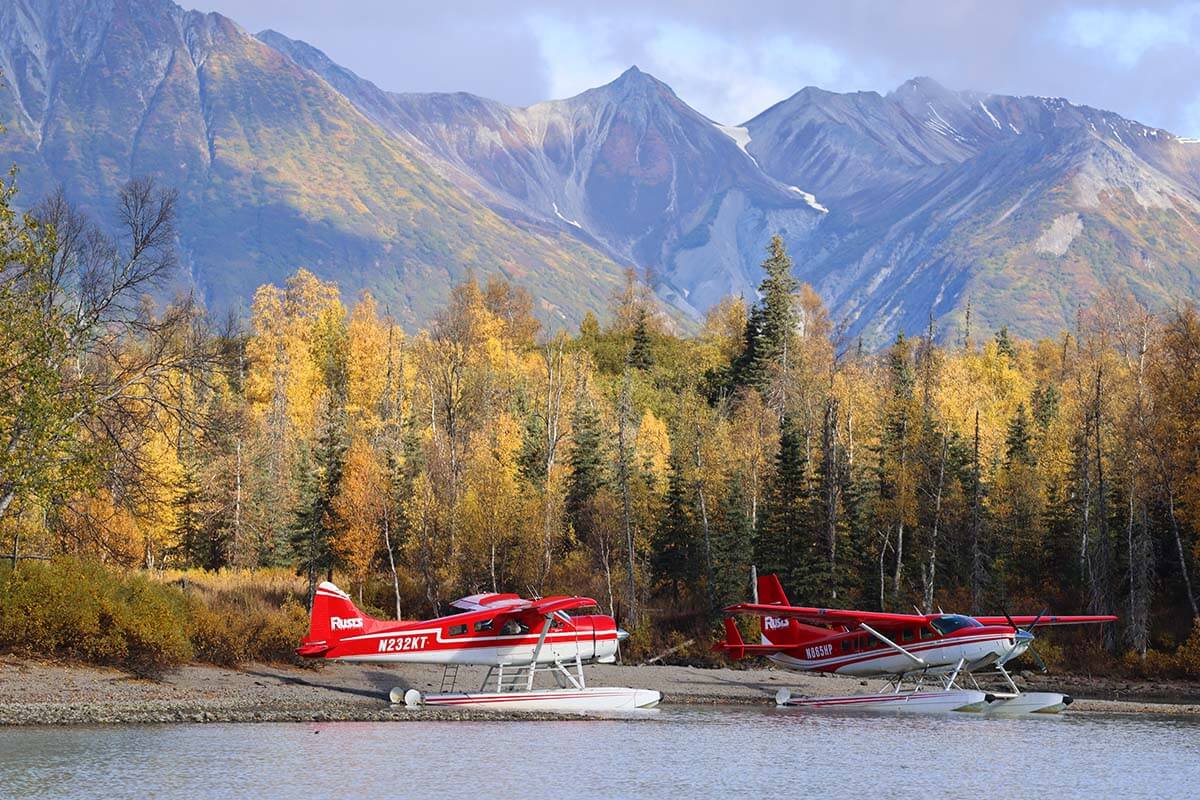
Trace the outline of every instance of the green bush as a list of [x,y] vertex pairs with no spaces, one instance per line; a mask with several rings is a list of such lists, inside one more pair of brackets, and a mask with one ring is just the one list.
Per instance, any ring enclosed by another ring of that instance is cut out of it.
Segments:
[[230,575],[195,573],[168,583],[141,573],[109,568],[97,561],[63,558],[43,563],[21,564],[18,570],[0,565],[0,650],[23,656],[65,659],[121,668],[141,677],[154,677],[191,660],[227,666],[253,661],[300,662],[293,651],[308,629],[308,613],[296,597],[275,575]]
[[47,562],[0,568],[0,648],[23,655],[75,659],[97,664],[120,667],[142,677],[154,677],[193,658],[193,651],[186,630],[186,600],[181,592],[134,573],[125,573],[108,569],[98,562],[63,558]]

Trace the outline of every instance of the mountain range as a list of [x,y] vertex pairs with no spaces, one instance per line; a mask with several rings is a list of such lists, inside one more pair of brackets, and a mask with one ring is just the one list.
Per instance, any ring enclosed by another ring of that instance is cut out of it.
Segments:
[[543,319],[568,325],[604,305],[632,266],[685,326],[727,294],[753,298],[766,243],[775,232],[786,238],[799,277],[813,285],[851,332],[876,345],[899,331],[924,331],[931,314],[946,337],[962,326],[968,308],[982,330],[1006,324],[1025,335],[1052,335],[1071,325],[1078,308],[1106,285],[1128,290],[1153,307],[1200,294],[1200,143],[1059,98],[1017,97],[950,90],[927,78],[914,78],[890,93],[834,93],[808,87],[740,125],[721,125],[691,108],[664,83],[633,67],[605,86],[521,109],[469,94],[389,93],[335,63],[318,49],[270,30],[253,36],[222,15],[186,11],[167,0],[0,0],[1,159],[19,165],[21,198],[37,198],[60,184],[73,200],[105,219],[120,183],[147,174],[180,191],[180,245],[188,282],[216,309],[247,303],[254,288],[304,267],[352,292],[369,287],[410,329],[423,323],[467,272],[502,275],[532,291]]

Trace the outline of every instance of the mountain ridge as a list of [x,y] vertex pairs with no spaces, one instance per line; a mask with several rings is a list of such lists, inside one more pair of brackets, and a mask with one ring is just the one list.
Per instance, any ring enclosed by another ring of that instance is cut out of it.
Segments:
[[801,278],[813,284],[851,333],[877,344],[900,331],[924,330],[931,314],[946,336],[961,327],[968,303],[983,326],[1013,324],[1030,335],[1051,335],[1072,323],[1076,307],[1107,284],[1126,289],[1153,306],[1200,290],[1200,147],[1156,128],[1061,99],[949,90],[932,78],[916,77],[887,92],[836,93],[808,86],[738,125],[719,124],[687,105],[670,86],[633,65],[608,83],[571,97],[515,107],[467,93],[392,93],[337,64],[317,48],[269,29],[251,35],[223,15],[184,10],[167,0],[0,0],[0,66],[13,90],[0,93],[0,117],[10,129],[0,156],[21,165],[23,185],[37,195],[60,183],[84,206],[100,212],[121,180],[145,172],[181,189],[182,247],[192,280],[214,307],[244,301],[253,287],[305,265],[351,292],[372,287],[410,328],[419,324],[467,271],[499,272],[532,290],[545,320],[570,323],[603,306],[626,268],[637,267],[667,304],[695,320],[724,295],[754,296],[764,244],[774,232],[784,235]]

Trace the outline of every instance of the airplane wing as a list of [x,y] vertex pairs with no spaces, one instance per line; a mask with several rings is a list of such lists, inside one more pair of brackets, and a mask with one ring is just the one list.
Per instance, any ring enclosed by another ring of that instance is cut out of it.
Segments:
[[548,615],[573,609],[599,605],[593,598],[580,596],[551,596],[531,601],[527,611],[543,615]]
[[741,603],[724,608],[725,613],[731,615],[745,614],[763,617],[786,618],[795,619],[811,625],[848,625],[855,626],[865,623],[882,628],[891,628],[907,625],[924,625],[928,618],[923,615],[787,606],[769,604]]
[[[459,608],[479,606],[476,610],[464,611],[451,616],[456,624],[470,624],[495,619],[497,626],[503,625],[505,620],[515,618],[526,624],[531,624],[538,618],[572,609],[598,605],[594,599],[580,596],[553,596],[532,600],[522,599],[515,595],[476,595],[456,601],[450,605]],[[495,597],[500,599],[494,602],[479,602],[481,598]]]
[[[1011,621],[1020,627],[1029,626],[1035,623],[1037,627],[1109,622],[1116,621],[1119,617],[1112,615],[1084,615],[1066,616],[1046,615],[1039,617],[1028,615],[1026,616],[1012,616]],[[1009,624],[1009,618],[1002,616],[975,616],[976,620],[985,625],[1004,625]]]
[[494,610],[500,610],[506,607],[522,606],[529,603],[515,594],[492,594],[477,594],[458,599],[450,603],[451,607],[465,611]]

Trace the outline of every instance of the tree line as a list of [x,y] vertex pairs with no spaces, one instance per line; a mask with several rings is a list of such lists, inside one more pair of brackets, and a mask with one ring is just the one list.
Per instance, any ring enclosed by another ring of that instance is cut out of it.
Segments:
[[173,195],[144,180],[132,183],[119,196],[120,234],[111,237],[59,196],[18,214],[11,176],[0,194],[0,533],[15,564],[25,555],[79,554],[142,569],[288,566],[314,584],[335,573],[366,604],[401,617],[443,612],[446,599],[478,591],[589,593],[647,642],[670,631],[704,631],[724,604],[746,597],[750,566],[780,575],[794,602],[891,610],[1036,611],[1043,606],[1122,615],[1105,633],[1108,648],[1138,653],[1185,637],[1197,612],[1196,564],[1200,525],[1200,316],[1193,302],[1155,313],[1123,291],[1106,290],[1057,338],[1029,342],[1003,329],[944,339],[934,325],[873,352],[844,334],[810,286],[798,284],[780,238],[768,246],[758,298],[729,297],[709,311],[696,335],[681,336],[633,273],[600,316],[589,313],[576,332],[543,328],[529,293],[494,275],[461,283],[423,331],[406,334],[367,292],[347,306],[336,287],[300,268],[281,285],[260,286],[245,318],[214,319],[187,295],[156,304],[175,265]]

